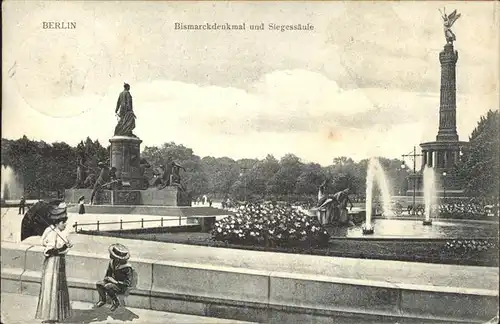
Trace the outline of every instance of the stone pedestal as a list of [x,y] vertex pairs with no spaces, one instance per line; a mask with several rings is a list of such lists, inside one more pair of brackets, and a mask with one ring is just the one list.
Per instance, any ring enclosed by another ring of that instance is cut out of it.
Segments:
[[[191,206],[191,198],[184,192],[180,191],[177,187],[170,186],[160,190],[154,188],[150,188],[146,190],[104,190],[100,191],[96,194],[95,201],[95,205],[115,205],[154,206]],[[65,201],[68,203],[77,204],[79,196],[84,196],[87,203],[89,200],[91,195],[92,189],[65,189]]]
[[114,136],[109,140],[111,144],[111,167],[115,167],[117,169],[116,176],[123,181],[124,185],[130,184],[129,189],[136,190],[143,189],[143,178],[140,173],[140,145],[142,142],[139,138],[135,137],[119,136]]

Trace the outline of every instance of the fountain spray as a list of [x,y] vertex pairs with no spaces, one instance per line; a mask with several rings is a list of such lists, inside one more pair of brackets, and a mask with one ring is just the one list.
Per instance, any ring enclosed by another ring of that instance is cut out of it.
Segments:
[[422,224],[428,226],[432,225],[431,215],[432,211],[432,207],[436,205],[436,193],[435,174],[433,168],[426,166],[423,173],[424,177],[424,191],[425,213],[425,218]]
[[6,166],[2,165],[1,170],[1,188],[0,186],[1,196],[2,200],[19,199],[23,194],[23,185],[18,179],[14,170],[10,166]]
[[368,165],[366,183],[366,219],[364,227],[362,228],[363,234],[373,234],[374,230],[372,224],[372,213],[373,187],[375,180],[376,180],[380,189],[382,197],[382,203],[383,213],[387,215],[391,213],[391,208],[390,204],[391,200],[391,195],[387,178],[381,165],[377,158],[371,158]]

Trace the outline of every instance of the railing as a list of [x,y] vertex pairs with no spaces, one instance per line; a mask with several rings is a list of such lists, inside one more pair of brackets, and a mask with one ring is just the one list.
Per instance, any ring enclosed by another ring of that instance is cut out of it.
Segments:
[[84,226],[96,226],[96,231],[99,232],[101,225],[113,225],[120,224],[119,230],[123,230],[123,224],[141,223],[141,228],[144,228],[144,223],[160,222],[160,227],[164,227],[164,222],[169,222],[178,221],[178,225],[181,226],[182,224],[182,220],[193,219],[197,219],[197,216],[185,217],[180,216],[177,218],[172,218],[164,219],[162,216],[160,219],[156,219],[144,220],[142,217],[140,220],[124,221],[121,218],[120,221],[108,222],[102,222],[98,221],[95,223],[81,223],[75,222],[73,227],[77,233],[80,226],[80,232]]

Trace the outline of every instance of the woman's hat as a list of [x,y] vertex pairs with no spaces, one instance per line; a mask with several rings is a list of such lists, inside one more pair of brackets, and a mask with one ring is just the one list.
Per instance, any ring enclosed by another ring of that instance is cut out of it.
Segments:
[[61,220],[65,218],[67,218],[67,205],[63,202],[55,201],[49,203],[49,218],[52,220]]
[[112,258],[118,259],[121,260],[127,260],[130,258],[130,254],[128,250],[124,245],[118,243],[110,245],[109,248],[109,252]]

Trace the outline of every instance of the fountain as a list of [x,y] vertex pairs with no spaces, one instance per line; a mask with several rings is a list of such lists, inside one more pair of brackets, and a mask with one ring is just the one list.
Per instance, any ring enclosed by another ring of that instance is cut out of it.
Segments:
[[436,196],[435,177],[434,170],[430,167],[426,167],[423,172],[424,182],[424,191],[425,213],[425,219],[422,224],[428,226],[432,225],[431,215],[432,211],[432,207],[436,205]]
[[1,199],[3,203],[6,200],[19,199],[23,194],[23,187],[18,179],[14,170],[9,166],[2,166],[1,173]]
[[378,185],[381,192],[383,213],[387,215],[387,214],[391,213],[391,196],[388,181],[386,177],[383,169],[379,161],[375,158],[371,158],[368,165],[366,184],[366,219],[365,224],[362,230],[364,234],[373,234],[374,230],[372,224],[372,215],[373,185],[376,179]]

